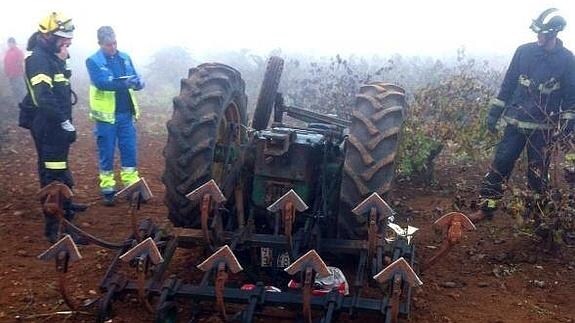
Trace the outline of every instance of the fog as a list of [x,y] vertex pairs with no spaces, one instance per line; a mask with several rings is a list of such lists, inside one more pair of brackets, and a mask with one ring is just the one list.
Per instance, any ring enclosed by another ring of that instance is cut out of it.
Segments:
[[160,2],[120,1],[103,0],[95,2],[65,0],[61,1],[30,0],[9,2],[9,7],[3,8],[0,23],[0,34],[3,48],[7,37],[14,36],[21,45],[35,29],[39,20],[51,11],[59,11],[73,18],[76,28],[72,54],[80,58],[97,49],[96,30],[100,25],[112,25],[116,30],[120,49],[129,52],[137,62],[144,63],[152,53],[163,47],[177,45],[188,49],[194,57],[202,57],[211,52],[246,49],[262,55],[281,48],[282,52],[320,56],[337,54],[366,56],[399,54],[403,55],[440,57],[453,56],[459,48],[464,48],[468,54],[477,56],[490,55],[508,57],[519,44],[534,40],[535,36],[528,28],[531,20],[547,7],[558,7],[568,22],[567,29],[559,35],[569,49],[575,42],[575,2],[563,0],[550,1],[540,0],[506,1],[483,0],[474,2],[457,0],[451,1],[404,0],[400,1],[325,1],[311,0],[273,1],[253,0],[231,1],[181,1],[165,0]]

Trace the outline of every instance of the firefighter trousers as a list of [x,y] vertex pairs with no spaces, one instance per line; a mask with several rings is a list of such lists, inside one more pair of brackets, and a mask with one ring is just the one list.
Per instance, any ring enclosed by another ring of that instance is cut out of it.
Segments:
[[[40,182],[40,186],[44,187],[54,181],[58,181],[66,185],[72,190],[74,183],[71,173],[68,167],[68,157],[70,146],[70,138],[68,133],[61,128],[59,124],[52,126],[40,118],[36,116],[31,131],[35,145],[38,159],[38,171]],[[48,214],[44,214],[45,218],[45,228],[44,233],[48,240],[53,241],[57,235],[58,231],[58,220],[55,216]],[[65,217],[67,220],[72,221],[74,217],[74,212],[71,208],[71,200],[68,199],[63,202]]]
[[502,186],[503,182],[509,178],[516,162],[525,147],[527,149],[528,167],[527,171],[528,187],[535,193],[542,193],[547,189],[548,172],[550,157],[548,150],[550,138],[550,130],[534,129],[525,129],[510,125],[505,128],[503,137],[497,146],[494,158],[489,171],[483,179],[480,194],[481,198],[496,199],[500,199],[503,195],[503,190]]

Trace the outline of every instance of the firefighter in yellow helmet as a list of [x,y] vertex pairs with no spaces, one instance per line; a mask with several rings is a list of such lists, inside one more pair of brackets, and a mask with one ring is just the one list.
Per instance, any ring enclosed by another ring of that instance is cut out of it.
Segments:
[[[72,20],[58,13],[51,13],[39,22],[37,31],[29,38],[27,49],[33,53],[25,59],[25,78],[27,85],[28,93],[20,106],[19,125],[30,130],[37,150],[40,186],[43,187],[55,181],[63,183],[72,189],[74,185],[68,165],[68,155],[70,146],[76,139],[76,131],[72,121],[72,92],[70,84],[70,73],[66,68],[66,61],[69,57],[68,48],[72,42],[74,27]],[[53,215],[45,213],[45,236],[51,242],[58,240],[58,219]],[[86,206],[74,204],[68,198],[63,204],[66,219],[72,221],[75,211],[82,211]],[[82,242],[80,238],[74,237],[77,242]]]

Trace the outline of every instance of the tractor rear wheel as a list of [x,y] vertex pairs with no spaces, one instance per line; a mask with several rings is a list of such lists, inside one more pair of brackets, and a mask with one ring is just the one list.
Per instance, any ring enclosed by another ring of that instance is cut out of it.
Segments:
[[384,198],[389,191],[394,178],[394,165],[403,118],[404,110],[406,106],[405,91],[397,85],[382,83],[373,83],[361,87],[359,93],[356,97],[355,107],[352,114],[352,123],[346,145],[346,154],[343,170],[341,190],[340,194],[343,207],[338,219],[338,229],[341,236],[349,238],[365,238],[367,234],[366,216],[357,216],[350,211],[373,192],[377,192]]
[[254,113],[251,127],[257,130],[267,129],[276,98],[281,76],[283,69],[284,61],[282,58],[275,56],[271,56],[268,61],[265,73],[263,79]]
[[169,218],[175,226],[197,228],[200,221],[199,206],[186,198],[187,194],[211,179],[215,180],[228,200],[233,199],[233,192],[241,166],[242,160],[240,146],[245,136],[247,98],[245,94],[245,84],[238,71],[226,65],[215,63],[209,63],[190,69],[188,79],[182,79],[180,95],[173,99],[174,107],[172,117],[167,123],[168,137],[164,151],[165,169],[162,180],[166,188],[165,203],[169,210]]

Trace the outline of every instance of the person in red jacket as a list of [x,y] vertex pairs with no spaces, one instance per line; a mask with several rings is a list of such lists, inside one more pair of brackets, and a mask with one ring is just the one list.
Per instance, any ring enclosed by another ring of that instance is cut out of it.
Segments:
[[16,40],[12,37],[10,37],[7,42],[8,46],[8,49],[4,57],[4,72],[6,76],[9,81],[14,99],[20,102],[26,93],[23,76],[24,72],[24,54],[22,50],[17,46]]

